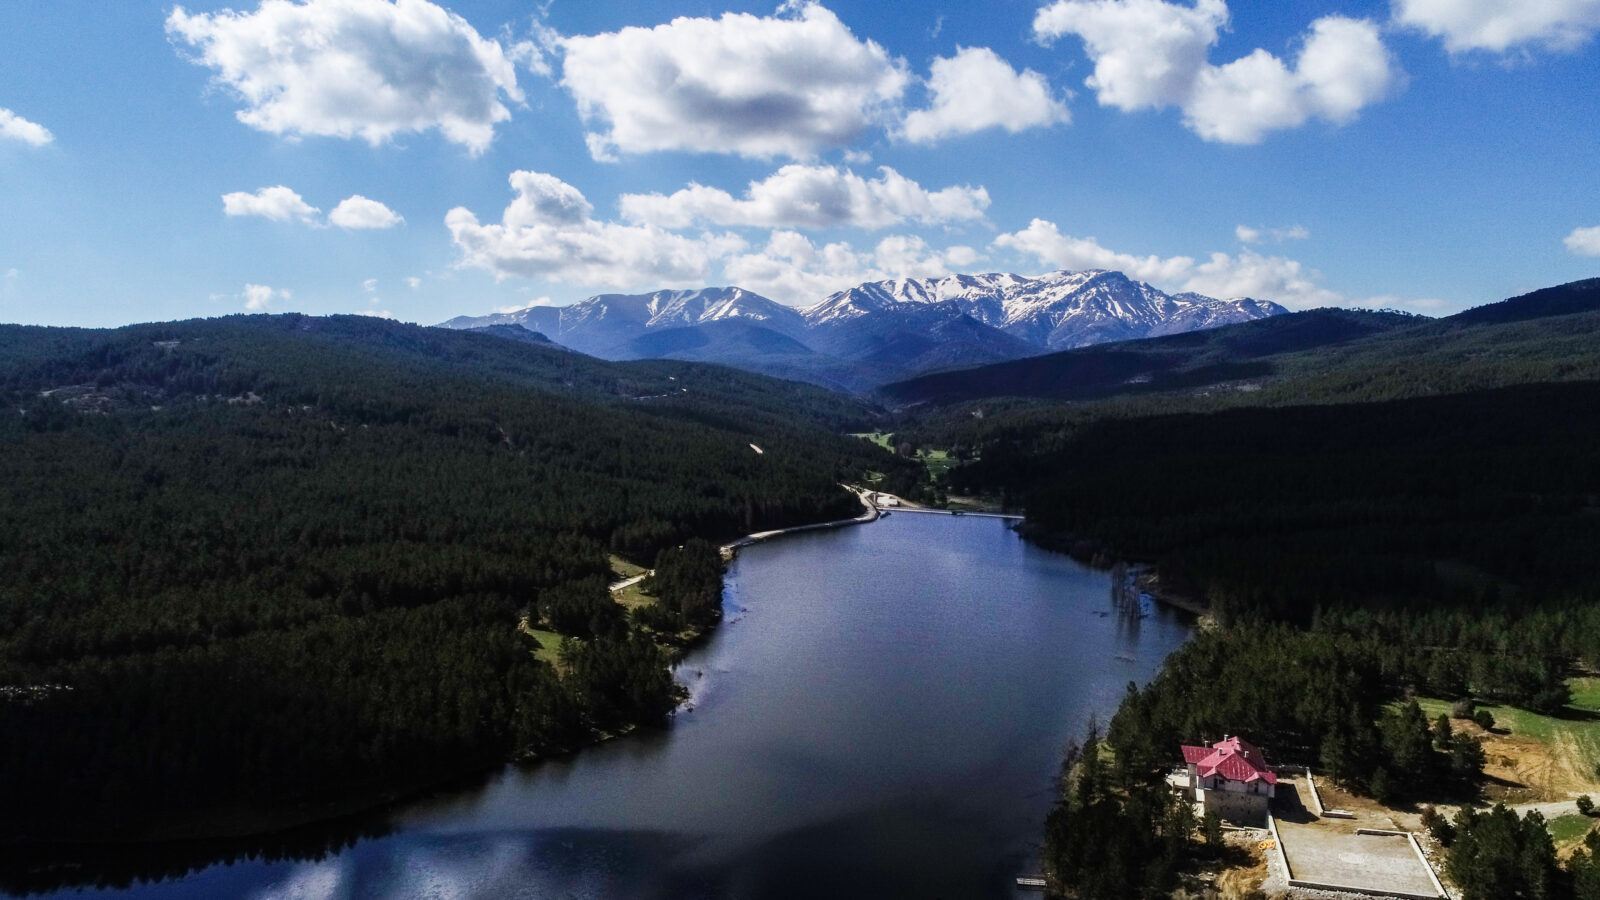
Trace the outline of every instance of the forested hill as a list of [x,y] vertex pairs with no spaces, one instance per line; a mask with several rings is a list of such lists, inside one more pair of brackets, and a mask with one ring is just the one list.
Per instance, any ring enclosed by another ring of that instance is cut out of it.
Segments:
[[1452,316],[1447,320],[1460,324],[1477,324],[1498,323],[1561,316],[1600,309],[1600,278],[1592,278],[1536,291],[1500,302],[1474,308]]
[[[918,470],[839,432],[866,427],[867,408],[821,389],[716,367],[672,362],[609,363],[521,341],[351,317],[268,316],[147,325],[104,331],[0,327],[0,676],[0,837],[6,842],[241,832],[318,816],[526,752],[572,747],[597,733],[661,719],[674,702],[666,655],[605,591],[610,553],[647,565],[691,536],[714,538],[857,514],[860,504],[837,484],[874,468],[908,489]],[[564,632],[559,675],[518,621]]]
[[1275,370],[1266,358],[1308,349],[1340,345],[1415,323],[1415,318],[1400,314],[1338,309],[1319,309],[1196,332],[1095,346],[975,368],[939,372],[884,386],[877,393],[899,404],[930,403],[945,404],[991,397],[1034,397],[1069,400],[1086,400],[1126,393],[1148,393],[1264,376]]
[[1542,290],[1441,319],[1393,313],[1338,309],[1312,310],[1188,334],[1099,346],[977,368],[932,374],[882,387],[878,395],[899,406],[952,404],[1005,397],[1076,401],[1167,394],[1255,394],[1239,401],[1248,405],[1372,401],[1549,381],[1600,378],[1594,339],[1600,332],[1600,278]]

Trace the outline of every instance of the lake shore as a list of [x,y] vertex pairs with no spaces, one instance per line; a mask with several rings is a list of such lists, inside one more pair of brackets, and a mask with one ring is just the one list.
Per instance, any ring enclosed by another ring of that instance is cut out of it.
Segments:
[[[249,857],[256,849],[244,846],[255,840],[265,847],[296,833],[326,829],[331,832],[370,827],[371,818],[393,808],[476,782],[507,765],[535,765],[541,760],[563,758],[634,732],[640,727],[635,725],[612,732],[598,732],[574,746],[548,748],[441,770],[401,784],[364,785],[335,796],[289,804],[273,809],[228,809],[148,821],[118,837],[57,837],[17,840],[0,845],[0,861],[14,857],[25,863],[55,858],[61,867],[71,867],[82,854],[94,855],[97,849],[119,854],[140,846],[232,845],[227,852]],[[725,560],[731,560],[741,548],[801,532],[833,529],[877,521],[881,513],[860,488],[849,488],[866,508],[860,516],[752,533],[720,546]],[[714,633],[720,621],[683,636],[671,648],[673,666]],[[608,586],[613,593],[648,576],[648,571]]]

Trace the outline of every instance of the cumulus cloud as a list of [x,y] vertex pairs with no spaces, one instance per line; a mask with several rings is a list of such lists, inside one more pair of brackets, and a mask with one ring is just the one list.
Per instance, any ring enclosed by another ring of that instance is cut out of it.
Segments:
[[329,222],[333,225],[350,230],[367,229],[386,229],[402,223],[404,219],[383,203],[366,198],[360,195],[353,195],[339,203],[337,207],[329,214]]
[[37,147],[46,145],[52,142],[54,138],[51,132],[43,126],[28,120],[5,108],[0,108],[0,138],[19,141]]
[[236,115],[244,124],[276,135],[359,137],[375,145],[401,134],[437,129],[448,139],[480,154],[492,141],[495,124],[511,117],[502,99],[522,103],[515,71],[518,58],[537,69],[537,51],[530,43],[507,47],[481,36],[464,18],[426,0],[264,0],[255,12],[190,13],[177,6],[165,21],[169,36],[195,49],[194,61],[215,70],[215,81],[232,90],[245,105]]
[[949,136],[969,134],[992,128],[1002,128],[1011,133],[1070,121],[1070,114],[1065,104],[1056,97],[1044,76],[1030,69],[1018,72],[990,48],[962,46],[953,57],[936,59],[932,64],[928,84],[931,102],[928,108],[912,111],[905,118],[899,134],[913,143],[929,143]]
[[297,192],[283,185],[260,188],[254,193],[234,192],[223,195],[224,213],[229,216],[260,216],[275,221],[284,222],[294,220],[311,223],[315,222],[320,212],[318,208],[309,205]]
[[286,300],[291,298],[291,293],[285,289],[275,289],[266,285],[247,283],[241,295],[245,309],[254,312],[267,312],[275,300]]
[[224,213],[229,216],[258,216],[281,222],[297,221],[319,227],[329,224],[346,229],[385,229],[404,222],[403,218],[382,203],[355,194],[340,202],[329,215],[326,224],[321,220],[319,208],[310,205],[296,191],[282,185],[258,189],[255,193],[234,192],[223,195]]
[[1600,0],[1521,0],[1517,3],[1498,0],[1392,0],[1392,12],[1395,22],[1414,28],[1442,40],[1451,52],[1478,50],[1501,52],[1529,45],[1538,45],[1555,51],[1571,51],[1584,43],[1600,30]]
[[1138,280],[1161,283],[1171,283],[1181,279],[1194,268],[1195,261],[1188,257],[1161,258],[1153,255],[1142,257],[1116,252],[1104,247],[1092,236],[1083,238],[1062,234],[1055,223],[1036,218],[1023,230],[998,236],[993,242],[995,246],[1016,251],[1055,268],[1068,269],[1103,269],[1118,270]]
[[1182,110],[1186,126],[1206,140],[1239,144],[1258,143],[1269,132],[1297,127],[1314,117],[1341,125],[1354,119],[1361,109],[1386,97],[1403,77],[1382,41],[1375,22],[1331,15],[1312,22],[1292,66],[1262,48],[1220,67],[1209,62],[1208,55],[1228,21],[1228,9],[1223,0],[1197,0],[1192,7],[1155,0],[1058,0],[1037,12],[1033,25],[1035,37],[1047,42],[1071,33],[1081,38],[1095,71],[1084,83],[1095,92],[1100,104],[1128,111],[1176,107]]
[[1600,256],[1600,226],[1575,228],[1564,240],[1564,244],[1572,254],[1587,256]]
[[712,261],[745,248],[743,240],[731,234],[685,236],[649,224],[631,225],[595,220],[591,203],[574,187],[551,175],[530,171],[516,171],[508,178],[517,195],[504,211],[500,223],[482,224],[471,211],[458,206],[447,214],[445,222],[461,254],[460,265],[485,269],[498,275],[546,278],[579,284],[614,287],[699,285],[706,282]]
[[871,180],[834,166],[790,164],[760,182],[751,182],[740,199],[722,190],[694,183],[672,194],[625,194],[619,199],[623,216],[630,221],[670,228],[684,228],[697,223],[774,228],[825,228],[845,226],[873,229],[890,227],[912,219],[929,225],[982,218],[991,201],[985,187],[953,186],[932,192],[888,167],[881,167],[879,177]]
[[758,158],[808,158],[823,150],[845,146],[873,124],[888,122],[910,79],[903,64],[873,41],[859,39],[829,10],[814,2],[786,3],[776,15],[765,17],[731,12],[715,18],[680,17],[654,28],[630,27],[606,34],[557,38],[554,42],[563,55],[562,84],[571,92],[585,121],[593,128],[587,139],[595,158],[669,150],[728,153]]
[[420,288],[422,281],[421,277],[410,276],[405,279],[408,285],[412,290],[416,290]]
[[1220,298],[1243,297],[1271,300],[1293,308],[1311,308],[1345,303],[1343,295],[1321,286],[1321,276],[1295,260],[1279,256],[1266,256],[1248,248],[1236,255],[1216,252],[1203,262],[1187,256],[1136,256],[1105,248],[1093,237],[1081,238],[1063,234],[1054,223],[1037,218],[1023,231],[1000,235],[992,242],[998,248],[1014,251],[1056,269],[1108,269],[1121,271],[1134,279],[1152,283],[1167,290],[1192,291]]
[[1285,228],[1275,228],[1256,227],[1239,224],[1234,231],[1239,242],[1245,244],[1252,244],[1265,242],[1280,243],[1287,240],[1303,240],[1309,238],[1310,232],[1304,226],[1296,225]]
[[1213,253],[1208,260],[1194,267],[1181,284],[1182,289],[1221,298],[1246,297],[1271,300],[1292,308],[1303,309],[1339,305],[1346,301],[1341,294],[1321,286],[1319,274],[1306,268],[1298,261],[1280,256],[1266,256],[1248,249],[1236,255]]
[[980,258],[974,249],[962,245],[937,250],[915,235],[893,235],[883,238],[872,250],[857,251],[848,242],[835,242],[818,247],[798,231],[782,230],[773,232],[764,248],[730,257],[723,266],[724,279],[786,304],[811,304],[832,293],[868,281],[908,277],[936,277],[969,267]]

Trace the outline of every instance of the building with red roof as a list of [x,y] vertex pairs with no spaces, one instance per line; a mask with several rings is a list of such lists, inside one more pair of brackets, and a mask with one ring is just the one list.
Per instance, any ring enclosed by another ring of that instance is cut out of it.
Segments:
[[1263,825],[1278,779],[1259,749],[1234,735],[1208,747],[1186,745],[1181,747],[1188,774],[1186,792],[1207,812],[1214,812],[1221,818],[1238,824]]

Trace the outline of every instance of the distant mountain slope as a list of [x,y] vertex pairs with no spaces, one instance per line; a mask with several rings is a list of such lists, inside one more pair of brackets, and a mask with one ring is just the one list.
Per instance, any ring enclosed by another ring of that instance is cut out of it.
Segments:
[[[736,287],[591,297],[565,308],[535,307],[487,316],[460,316],[442,324],[453,329],[515,324],[548,334],[560,344],[608,359],[669,356],[723,363],[856,391],[923,372],[1027,357],[1054,350],[1155,335],[1177,334],[1279,315],[1286,311],[1275,303],[1246,298],[1217,299],[1195,294],[1168,295],[1118,272],[1058,272],[1036,278],[1000,273],[870,282],[834,294],[811,307],[798,311]],[[659,340],[649,335],[670,330],[701,329],[727,322],[746,323],[791,339],[811,354],[789,346],[756,348],[747,342],[754,332],[723,328],[721,334],[679,332]]]
[[1176,335],[1095,346],[976,368],[935,373],[883,386],[877,393],[898,404],[930,403],[945,404],[988,397],[1007,396],[1081,400],[1128,392],[1159,391],[1261,376],[1273,370],[1259,360],[1273,355],[1341,344],[1415,324],[1417,319],[1403,315],[1339,309],[1320,309]]
[[765,328],[793,338],[804,329],[804,321],[796,310],[737,287],[694,290],[670,290],[637,295],[611,294],[593,296],[567,307],[537,307],[485,316],[460,316],[442,323],[442,327],[457,329],[514,323],[547,334],[557,342],[589,354],[614,359],[628,357],[630,344],[647,331],[685,327],[738,319],[758,322]]
[[1038,348],[1062,349],[1148,336],[1154,333],[1176,333],[1282,314],[1285,310],[1277,304],[1244,298],[1223,301],[1196,294],[1169,295],[1115,271],[1091,270],[1079,272],[1062,271],[1034,278],[1003,273],[952,275],[936,279],[904,279],[867,283],[835,294],[802,311],[809,326],[835,326],[875,315],[907,312],[931,305],[950,304],[980,323],[1002,330]]
[[466,331],[482,333],[515,341],[554,348],[561,347],[541,332],[529,330],[522,324],[497,324],[493,325],[461,329]]
[[1491,324],[1550,317],[1600,310],[1600,278],[1593,278],[1539,290],[1503,301],[1474,308],[1449,317],[1445,321],[1461,324]]
[[997,397],[1073,400],[1227,386],[1237,402],[1261,405],[1388,400],[1551,381],[1600,380],[1600,279],[1547,289],[1438,320],[1395,313],[1337,309],[1314,310],[1177,336],[1098,346],[972,369],[932,374],[882,386],[878,394],[893,404],[946,404]]

